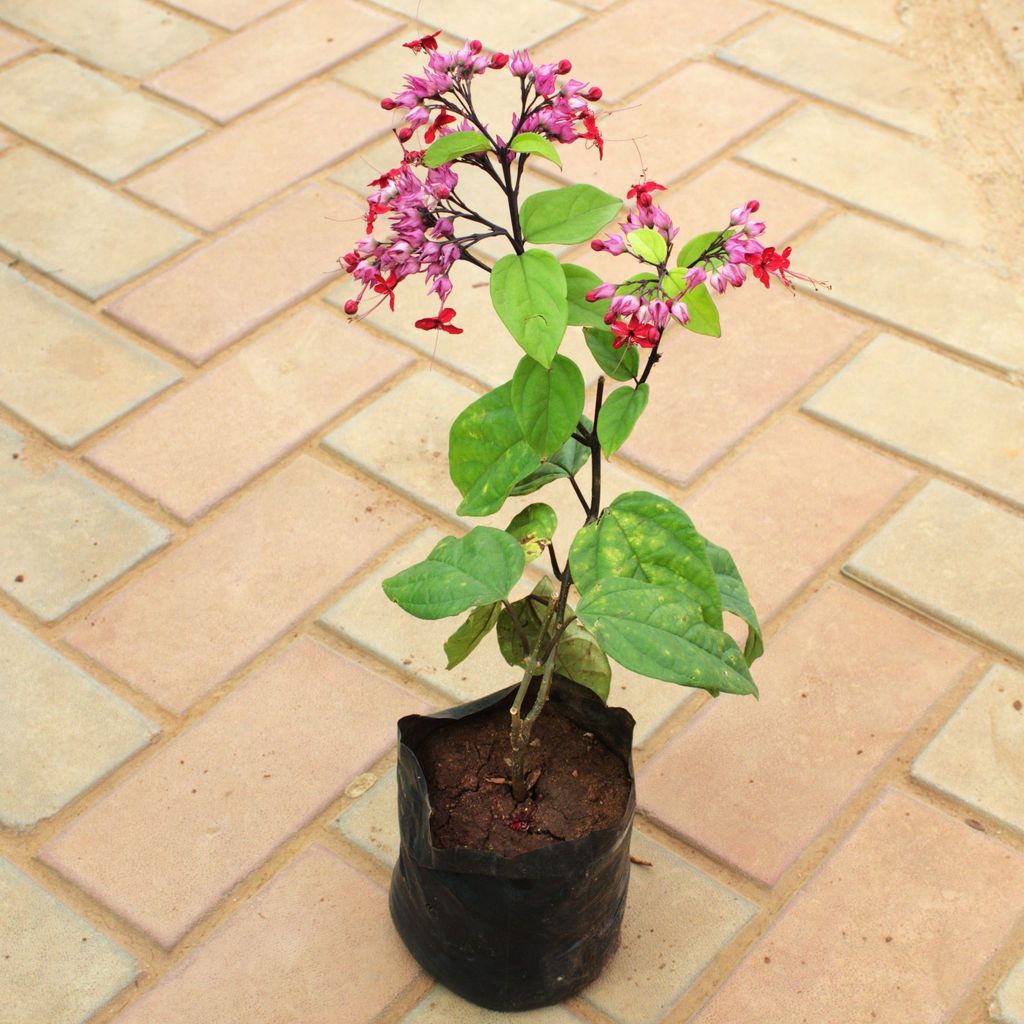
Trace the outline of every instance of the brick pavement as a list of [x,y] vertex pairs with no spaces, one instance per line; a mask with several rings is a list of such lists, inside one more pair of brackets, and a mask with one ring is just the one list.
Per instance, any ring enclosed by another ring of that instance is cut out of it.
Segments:
[[[609,493],[646,486],[679,499],[713,538],[734,550],[768,628],[759,702],[716,701],[617,669],[612,697],[635,711],[641,804],[634,850],[654,865],[635,869],[621,952],[602,979],[575,1001],[520,1018],[540,1024],[976,1024],[1024,1022],[1024,386],[1024,300],[990,242],[1006,214],[988,198],[1009,183],[967,157],[968,120],[927,0],[519,0],[514,6],[437,0],[0,0],[0,410],[0,1023],[5,1024],[487,1024],[505,1018],[469,1007],[422,976],[391,931],[384,894],[396,847],[392,723],[397,715],[481,694],[507,680],[487,645],[451,674],[439,659],[442,632],[394,612],[378,581],[446,531],[463,529],[445,468],[448,423],[473,395],[507,378],[516,356],[469,267],[458,307],[466,335],[433,340],[409,328],[421,300],[350,325],[340,309],[351,290],[332,262],[354,238],[360,187],[389,156],[378,92],[416,63],[398,44],[429,26],[573,60],[575,74],[605,86],[610,143],[602,167],[580,147],[569,151],[563,176],[619,190],[639,174],[639,150],[682,231],[697,232],[752,195],[805,270],[832,281],[832,292],[729,296],[721,342],[690,335],[664,359],[663,393],[608,473]],[[1017,0],[957,0],[949,35],[1008,82],[1022,64],[1024,5]],[[526,188],[550,187],[542,167]]]

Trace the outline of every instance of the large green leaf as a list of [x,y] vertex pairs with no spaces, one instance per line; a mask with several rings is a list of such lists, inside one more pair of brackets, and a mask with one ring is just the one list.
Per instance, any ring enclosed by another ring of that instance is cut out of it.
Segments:
[[439,138],[425,150],[422,163],[430,169],[471,154],[491,150],[492,146],[485,136],[475,131],[458,131]]
[[557,526],[557,515],[552,507],[544,503],[533,503],[522,510],[511,521],[506,531],[516,538],[523,547],[525,559],[528,563],[539,557],[550,543]]
[[555,662],[556,672],[594,691],[605,702],[608,698],[612,673],[607,657],[593,635],[577,619],[569,623],[559,641]]
[[537,193],[528,197],[522,205],[520,218],[525,240],[537,244],[575,244],[589,240],[617,215],[622,206],[621,200],[591,185],[573,185]]
[[512,384],[508,382],[477,399],[458,416],[451,427],[449,442],[449,466],[451,478],[464,498],[457,510],[459,515],[486,516],[498,511],[513,488],[540,465],[540,459],[524,437],[512,407],[511,398]]
[[624,386],[616,389],[605,401],[601,408],[597,430],[601,447],[606,456],[612,456],[629,437],[636,423],[646,407],[649,399],[649,385],[645,383],[635,386]]
[[502,530],[484,526],[474,528],[463,538],[447,537],[439,542],[425,560],[383,581],[383,588],[388,598],[416,617],[423,619],[437,619],[455,615],[471,607],[504,599],[522,574],[525,564],[522,549],[517,540]]
[[589,302],[586,298],[586,293],[602,284],[601,278],[587,268],[571,264],[562,264],[567,284],[568,321],[570,325],[604,328],[604,315],[609,311],[610,299]]
[[562,164],[559,156],[555,148],[549,140],[540,134],[532,132],[523,132],[515,136],[509,145],[509,149],[514,152],[528,154],[534,154],[546,159],[561,168]]
[[510,253],[497,262],[490,275],[490,294],[494,309],[513,337],[526,353],[546,367],[550,366],[564,335],[568,322],[565,275],[558,261],[550,253],[534,249],[519,255]]
[[741,651],[730,636],[704,622],[700,605],[672,587],[656,586],[638,579],[606,578],[597,583],[583,598],[576,609],[577,616],[593,634],[605,652],[624,667],[650,677],[707,690],[713,693],[758,694]]
[[613,348],[615,336],[611,331],[606,329],[584,328],[585,341],[591,353],[603,372],[614,380],[623,381],[635,379],[639,372],[639,357],[635,347],[626,345],[618,349]]
[[493,602],[474,609],[463,624],[448,639],[443,646],[448,659],[446,668],[450,670],[463,661],[479,644],[495,626],[502,606],[501,602]]
[[[560,449],[553,454],[536,469],[517,482],[510,493],[515,497],[530,494],[557,479],[564,479],[578,474],[590,457],[590,448],[570,437]],[[581,416],[580,420],[588,432],[593,428],[589,418]]]
[[713,242],[720,237],[721,232],[713,231],[700,234],[691,239],[677,252],[676,266],[685,269],[697,264],[700,257]]
[[749,666],[764,653],[763,634],[756,613],[752,605],[745,585],[730,553],[725,549],[705,539],[704,543],[710,563],[715,573],[720,592],[722,609],[739,617],[749,627],[743,654]]
[[629,246],[635,254],[648,263],[657,265],[663,263],[667,257],[667,242],[664,236],[654,228],[641,228],[628,233],[627,240]]
[[[500,611],[497,626],[497,638],[500,652],[508,664],[518,667],[524,667],[528,652],[524,652],[523,642],[513,622],[513,614],[522,629],[530,649],[534,647],[540,634],[541,627],[547,616],[547,606],[554,592],[550,579],[543,576],[529,596],[511,603],[511,614],[504,606]],[[551,624],[549,623],[547,635],[551,636]]]
[[511,402],[524,437],[538,455],[544,459],[557,451],[570,437],[576,427],[583,410],[585,401],[585,386],[582,374],[572,359],[556,354],[548,369],[529,356],[524,356],[517,366],[512,381]]
[[714,337],[721,337],[721,331],[718,311],[705,284],[700,284],[686,293],[683,297],[690,315],[690,319],[685,326],[693,332]]
[[575,537],[569,552],[569,561],[574,581],[581,594],[589,593],[601,580],[612,577],[634,578],[659,586],[674,587],[700,606],[706,621],[718,628],[722,628],[722,602],[715,574],[703,539],[686,513],[667,499],[646,491],[631,491],[619,496],[604,511],[598,521],[582,528]]

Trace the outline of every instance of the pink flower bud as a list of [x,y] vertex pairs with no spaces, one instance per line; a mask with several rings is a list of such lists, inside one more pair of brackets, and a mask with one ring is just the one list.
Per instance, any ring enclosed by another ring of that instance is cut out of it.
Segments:
[[572,65],[570,61],[566,59],[562,59],[556,66],[556,73],[559,75],[566,75],[570,73],[572,69]]
[[603,92],[598,86],[592,86],[587,92],[583,93],[584,98],[590,101],[597,101],[601,99]]
[[404,126],[396,132],[399,143],[404,143],[410,140],[414,132],[413,128],[408,126]]
[[493,53],[489,61],[489,67],[492,69],[500,69],[506,66],[510,59],[508,55],[503,53]]
[[673,303],[670,309],[671,316],[675,318],[680,324],[685,325],[690,320],[690,316],[687,305],[683,301],[678,301]]
[[598,239],[593,239],[590,244],[591,249],[596,252],[604,251],[604,244],[602,240]]
[[610,311],[622,317],[627,317],[637,312],[641,307],[641,301],[636,295],[626,295],[624,296],[618,296],[612,299]]
[[529,56],[527,51],[513,51],[509,66],[512,74],[518,77],[524,77],[530,73],[533,69],[533,63]]
[[344,312],[350,316],[355,315],[358,311],[359,306],[358,301],[354,299],[349,299],[344,304]]
[[394,100],[390,98],[385,98],[380,101],[381,108],[387,111],[391,111],[395,108],[396,104]]
[[482,48],[482,44],[480,40],[471,40],[468,44],[469,49],[471,53],[475,54],[480,52]]
[[689,290],[706,281],[707,275],[704,269],[700,267],[694,267],[687,270],[685,276]]
[[596,302],[613,296],[616,290],[616,285],[611,283],[605,283],[591,290],[586,293],[586,299],[590,302]]

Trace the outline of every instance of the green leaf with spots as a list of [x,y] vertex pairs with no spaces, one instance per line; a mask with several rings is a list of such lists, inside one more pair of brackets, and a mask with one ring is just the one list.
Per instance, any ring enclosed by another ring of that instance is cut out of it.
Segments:
[[639,358],[636,348],[627,345],[616,350],[613,346],[615,336],[611,331],[603,328],[584,328],[584,335],[587,346],[602,371],[614,380],[625,381],[635,379],[639,373]]
[[646,491],[631,491],[619,496],[606,508],[597,522],[584,527],[576,534],[569,553],[569,563],[575,583],[581,594],[587,594],[606,578],[632,578],[658,586],[675,588],[700,607],[705,621],[720,630],[722,626],[722,601],[715,572],[703,540],[687,513],[667,499]]
[[624,444],[647,405],[649,397],[649,386],[645,383],[634,387],[626,386],[616,389],[604,402],[599,415],[597,432],[601,447],[606,456],[610,457]]
[[705,539],[704,543],[710,563],[714,571],[720,592],[722,609],[739,617],[749,627],[743,653],[749,666],[764,653],[763,634],[755,611],[750,600],[748,592],[732,557],[727,550]]
[[546,458],[559,449],[571,436],[583,411],[585,400],[585,386],[582,374],[572,359],[557,354],[548,368],[527,355],[519,362],[512,380],[511,403],[523,435],[540,458]]
[[[555,480],[576,476],[590,458],[590,448],[571,438],[536,469],[520,480],[511,491],[512,496],[521,496],[530,494]],[[581,416],[580,421],[588,432],[592,428],[591,422],[587,417]]]
[[506,529],[522,545],[526,561],[530,562],[540,556],[550,543],[557,526],[557,515],[552,507],[544,503],[533,503],[517,514]]
[[463,661],[495,627],[502,606],[500,602],[494,602],[475,608],[464,623],[448,638],[443,647],[448,659],[446,668],[450,670]]
[[486,516],[499,510],[513,488],[540,465],[540,459],[524,437],[511,403],[512,383],[508,382],[477,399],[458,416],[451,427],[449,442],[449,475],[464,499],[456,510],[459,515]]
[[592,634],[576,619],[569,624],[560,638],[556,654],[555,665],[556,672],[590,689],[606,702],[609,694],[612,673],[607,657]]
[[622,206],[621,200],[593,186],[582,184],[539,192],[528,197],[522,204],[520,219],[525,240],[535,244],[576,244],[589,240],[617,215]]
[[[524,652],[523,641],[513,622],[513,613],[526,637],[530,650],[535,646],[547,614],[548,606],[554,592],[550,579],[544,576],[527,597],[511,603],[512,615],[504,606],[499,614],[497,626],[497,636],[500,652],[508,664],[518,667],[524,667],[528,652]],[[551,636],[551,623],[545,633]]]
[[472,154],[491,150],[492,146],[485,136],[475,131],[458,131],[439,138],[425,150],[422,160],[425,167],[434,168]]
[[605,578],[589,590],[577,606],[576,614],[609,656],[623,666],[646,676],[710,691],[757,695],[757,690],[741,651],[731,637],[704,621],[700,605],[675,588],[655,585],[633,578]]
[[610,308],[610,299],[605,299],[590,303],[586,298],[586,293],[601,285],[602,281],[596,274],[586,268],[571,264],[562,264],[567,284],[568,323],[572,325],[603,328],[605,315]]
[[489,285],[492,304],[500,319],[524,351],[545,367],[550,366],[564,335],[568,322],[567,286],[565,275],[558,261],[549,253],[533,248],[520,255],[511,253],[500,259],[491,272]]
[[686,304],[691,318],[685,326],[689,330],[699,334],[715,337],[721,337],[721,331],[718,311],[705,284],[700,284],[685,294],[683,300]]
[[553,163],[561,169],[562,164],[556,149],[548,139],[538,133],[530,132],[522,132],[515,137],[508,146],[510,150],[517,153],[537,155]]
[[663,235],[654,228],[641,228],[629,233],[626,238],[629,248],[642,260],[650,264],[659,265],[663,263],[667,257],[667,242]]
[[490,527],[475,527],[463,538],[447,537],[439,542],[425,560],[383,581],[383,588],[387,597],[412,615],[422,619],[438,619],[458,614],[473,606],[503,600],[519,579],[526,564],[520,544],[505,531]]

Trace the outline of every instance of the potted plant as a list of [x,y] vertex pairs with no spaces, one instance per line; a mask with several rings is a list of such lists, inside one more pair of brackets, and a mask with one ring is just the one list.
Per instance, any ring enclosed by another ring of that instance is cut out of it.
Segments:
[[[718,337],[720,324],[712,295],[743,284],[749,271],[767,288],[773,278],[790,288],[789,252],[762,246],[755,200],[733,210],[726,225],[680,244],[669,216],[656,203],[661,184],[643,179],[625,192],[630,207],[616,232],[596,237],[622,211],[622,200],[589,184],[552,188],[519,201],[524,168],[531,159],[560,164],[559,147],[583,141],[603,156],[596,88],[570,78],[571,63],[534,65],[527,52],[485,54],[476,40],[445,54],[433,34],[404,45],[424,55],[428,66],[381,106],[400,115],[401,162],[371,183],[365,237],[342,260],[361,290],[344,308],[353,317],[367,301],[395,307],[396,290],[406,279],[421,277],[438,300],[438,314],[415,321],[418,329],[460,334],[451,297],[453,270],[466,261],[488,271],[493,308],[523,352],[508,381],[470,404],[450,427],[449,470],[462,498],[459,516],[497,514],[509,497],[564,485],[579,498],[581,525],[567,551],[555,551],[556,514],[550,505],[536,501],[515,515],[504,530],[484,525],[442,540],[425,560],[384,581],[386,595],[423,620],[469,615],[444,643],[450,670],[493,633],[518,682],[491,696],[436,715],[407,717],[399,723],[399,807],[402,846],[391,889],[392,916],[407,946],[426,969],[455,992],[492,1009],[522,1010],[566,999],[596,977],[617,943],[629,872],[629,837],[635,803],[631,759],[632,717],[607,706],[612,660],[645,676],[712,692],[757,696],[749,665],[763,652],[761,628],[731,556],[699,533],[686,513],[664,497],[636,490],[603,504],[601,465],[624,444],[647,405],[663,339],[671,326]],[[474,103],[473,84],[484,72],[503,69],[518,83],[518,109],[501,134],[483,122]],[[486,175],[504,196],[508,217],[496,222],[463,202],[458,185],[463,175]],[[561,262],[544,247],[587,243],[627,266],[608,282],[582,266]],[[599,374],[589,410],[583,370],[558,350],[568,327],[581,327]],[[523,599],[510,599],[528,564],[545,556],[551,571]],[[504,238],[510,251],[491,266],[473,250],[488,238]],[[726,611],[747,625],[742,648],[723,628]]]

